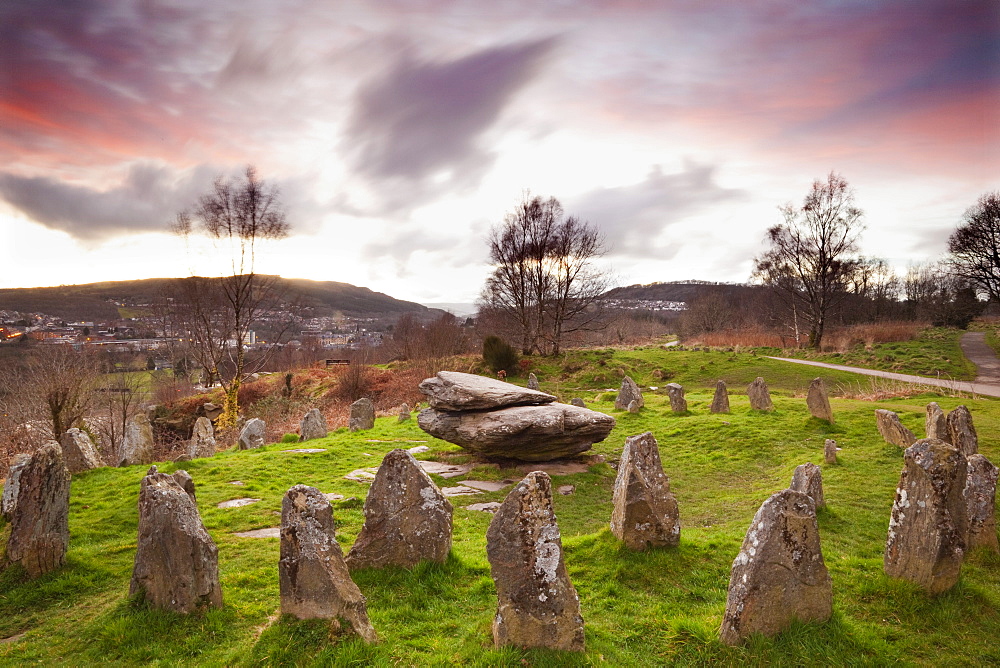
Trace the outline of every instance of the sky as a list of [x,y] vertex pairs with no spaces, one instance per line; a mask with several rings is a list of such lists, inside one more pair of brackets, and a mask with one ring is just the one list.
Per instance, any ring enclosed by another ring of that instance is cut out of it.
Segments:
[[154,277],[221,274],[229,268],[225,249],[171,234],[168,226],[222,175],[238,174],[251,163],[263,179],[279,188],[293,233],[258,249],[256,271],[289,277],[348,282],[416,302],[472,302],[489,274],[487,235],[526,194],[558,198],[567,212],[602,230],[609,251],[600,261],[620,285],[678,280],[745,282],[783,203],[801,203],[813,180],[835,171],[847,179],[866,214],[862,251],[897,266],[939,258],[964,211],[985,193],[1000,189],[1000,4],[994,0],[708,0],[472,1],[450,0],[212,0],[4,0],[0,5],[0,287],[26,287]]

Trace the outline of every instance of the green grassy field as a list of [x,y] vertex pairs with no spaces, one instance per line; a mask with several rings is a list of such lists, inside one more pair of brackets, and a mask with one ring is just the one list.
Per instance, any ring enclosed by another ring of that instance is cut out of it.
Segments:
[[[897,411],[906,426],[921,435],[925,403],[936,399],[946,410],[964,402],[973,412],[984,455],[1000,462],[1000,405],[995,400],[951,398],[928,394],[873,403],[833,397],[834,426],[809,417],[803,396],[816,370],[745,354],[649,349],[578,351],[536,364],[543,390],[585,398],[591,408],[614,415],[619,421],[609,438],[593,448],[608,460],[576,475],[554,476],[554,485],[575,484],[575,493],[554,498],[569,572],[580,595],[588,650],[582,655],[493,647],[490,628],[497,600],[485,555],[485,532],[492,515],[464,509],[467,504],[503,499],[506,491],[455,498],[454,548],[447,564],[355,573],[381,642],[370,646],[351,636],[330,636],[327,624],[279,617],[277,570],[279,539],[236,538],[233,532],[279,525],[282,494],[300,482],[349,497],[334,504],[339,539],[346,551],[360,530],[366,485],[343,479],[350,470],[377,465],[386,451],[425,442],[432,450],[417,457],[460,462],[470,460],[458,447],[427,437],[415,424],[380,418],[373,431],[352,433],[341,430],[307,444],[327,450],[319,454],[282,453],[287,444],[160,467],[168,472],[184,467],[194,477],[202,519],[218,545],[225,607],[187,617],[153,611],[126,599],[136,541],[138,487],[147,467],[96,470],[73,477],[70,519],[71,541],[66,567],[32,582],[16,566],[0,573],[0,638],[20,637],[0,644],[0,664],[94,665],[389,665],[552,666],[575,665],[980,665],[1000,662],[1000,558],[979,552],[968,556],[958,586],[944,595],[930,598],[910,584],[884,577],[882,555],[892,501],[902,462],[901,451],[878,438],[872,413],[878,406]],[[718,642],[730,567],[754,512],[770,494],[787,486],[796,465],[809,461],[821,464],[828,507],[818,515],[824,557],[834,582],[834,616],[827,624],[799,625],[774,638],[756,637],[740,648]],[[613,467],[627,436],[650,430],[658,439],[665,469],[681,508],[682,532],[680,547],[639,553],[626,551],[609,532]],[[644,386],[680,382],[688,389],[689,414],[673,415],[662,389],[646,392],[646,407],[637,415],[613,410],[613,394],[624,371]],[[744,387],[759,374],[772,388],[776,410],[768,415],[749,411]],[[464,479],[520,479],[519,472],[482,462],[465,478],[435,481],[442,487]],[[712,416],[708,411],[716,378],[728,381],[733,414]],[[843,449],[837,465],[822,465],[824,438],[835,438]],[[215,504],[242,496],[262,499],[243,508],[219,509]],[[854,376],[822,374],[833,389]]]

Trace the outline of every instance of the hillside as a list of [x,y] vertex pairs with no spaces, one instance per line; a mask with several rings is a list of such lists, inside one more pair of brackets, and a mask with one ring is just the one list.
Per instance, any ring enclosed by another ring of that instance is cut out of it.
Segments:
[[637,284],[612,289],[603,295],[605,299],[689,302],[702,295],[712,293],[744,293],[752,291],[758,288],[744,284],[716,283],[712,282],[691,280],[675,282],[658,282],[647,284]]

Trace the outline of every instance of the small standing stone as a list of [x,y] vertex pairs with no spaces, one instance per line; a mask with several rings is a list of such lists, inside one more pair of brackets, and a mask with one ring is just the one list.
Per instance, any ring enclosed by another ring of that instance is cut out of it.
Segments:
[[397,422],[400,423],[407,422],[411,420],[411,411],[409,406],[407,403],[403,403],[400,407]]
[[628,376],[625,376],[622,381],[618,395],[615,402],[615,408],[619,410],[627,410],[631,402],[635,401],[640,409],[644,406],[644,402],[641,391],[635,381]]
[[197,503],[195,485],[192,476],[185,470],[180,469],[171,474],[177,484],[188,494],[193,503]]
[[10,461],[8,473],[4,486],[2,498],[0,501],[0,513],[2,513],[3,517],[9,520],[16,506],[19,493],[20,483],[20,477],[24,468],[30,460],[31,456],[25,453],[20,453],[12,456]]
[[632,550],[645,550],[650,547],[673,547],[679,545],[680,523],[677,501],[670,491],[669,480],[663,471],[656,439],[650,431],[627,438],[619,465],[613,493],[613,508],[610,524],[611,532]]
[[582,398],[573,398],[570,403],[571,405],[582,408],[586,408],[586,404]]
[[238,441],[238,450],[244,450],[257,449],[263,446],[266,438],[266,425],[265,421],[259,418],[253,418],[247,421],[240,433]]
[[712,403],[710,409],[710,413],[730,413],[730,406],[728,392],[725,382],[720,379],[717,381]]
[[62,448],[65,463],[71,474],[77,473],[96,468],[103,467],[104,463],[99,454],[93,442],[87,433],[77,428],[71,428],[61,436],[59,441]]
[[832,582],[822,557],[814,500],[807,495],[793,490],[783,490],[768,498],[755,515],[737,557],[733,562],[725,612],[720,632],[722,643],[735,646],[754,632],[772,636],[787,628],[796,619],[807,622],[828,620],[832,613]]
[[950,411],[947,417],[947,424],[950,437],[948,441],[967,457],[978,453],[978,440],[977,433],[973,425],[972,415],[966,406],[961,405]]
[[952,588],[958,580],[965,551],[965,543],[968,526],[966,504],[963,494],[967,477],[967,460],[957,448],[939,439],[921,439],[904,451],[904,464],[892,509],[884,557],[884,568],[887,575],[916,583],[932,594],[939,594]]
[[191,459],[211,457],[215,454],[216,444],[212,422],[206,417],[199,417],[196,421],[194,425],[192,437],[189,444],[187,453]]
[[409,569],[424,560],[445,563],[451,547],[453,507],[408,450],[396,449],[386,455],[374,478],[364,504],[365,522],[346,559],[350,570],[397,565]]
[[680,384],[674,383],[669,383],[666,387],[672,411],[675,413],[685,413],[688,409],[684,389]]
[[118,466],[143,465],[150,464],[154,459],[153,446],[153,437],[152,426],[145,414],[139,414],[127,423],[119,457]]
[[293,615],[300,619],[330,619],[335,628],[340,628],[340,619],[345,620],[356,633],[369,643],[377,641],[377,637],[368,617],[365,598],[351,577],[340,546],[335,537],[335,525],[330,501],[316,488],[300,484],[290,488],[283,498],[279,570],[280,602],[282,613]]
[[527,388],[533,390],[540,390],[538,379],[534,373],[529,373],[527,381]]
[[824,448],[824,460],[826,464],[837,464],[837,444],[835,440],[826,438]]
[[313,408],[303,416],[300,426],[300,441],[303,441],[320,438],[325,438],[328,432],[328,428],[325,418],[320,412],[318,408]]
[[10,562],[21,563],[30,577],[35,578],[55,570],[64,563],[69,541],[69,504],[71,476],[64,463],[61,446],[55,441],[50,441],[33,453],[20,471],[16,503],[11,514],[11,527],[7,547],[7,558]]
[[629,403],[627,408],[627,412],[635,414],[639,413],[641,409],[639,402],[634,400]]
[[797,466],[793,473],[793,475],[789,489],[800,492],[805,494],[813,499],[817,510],[826,506],[824,497],[822,481],[822,474],[820,468],[816,465],[811,463],[807,463],[802,465]]
[[995,517],[995,506],[996,486],[998,478],[998,469],[983,454],[975,454],[967,458],[967,479],[963,493],[966,504],[968,521],[967,551],[980,546],[985,547],[996,553],[1000,551],[997,534],[997,527]]
[[822,378],[816,377],[810,384],[807,396],[807,405],[812,416],[819,419],[825,420],[832,424],[834,419],[830,404],[827,390]]
[[762,377],[757,377],[748,387],[747,392],[751,409],[762,411],[772,411],[774,407],[766,383]]
[[363,397],[350,405],[349,429],[351,432],[363,430],[368,430],[374,428],[375,411],[373,402],[368,398]]
[[950,435],[946,415],[937,402],[929,402],[926,407],[925,430],[926,438],[936,438],[950,443]]
[[886,442],[897,446],[904,449],[915,443],[917,439],[913,433],[902,424],[897,414],[891,411],[883,409],[875,409],[876,421],[876,425],[879,433]]
[[585,651],[583,622],[578,595],[569,578],[564,561],[560,534],[552,503],[552,485],[547,473],[536,471],[529,474],[512,490],[496,513],[487,532],[487,554],[498,595],[498,608],[493,624],[493,635],[496,646],[511,645],[524,648],[540,647],[568,651]]

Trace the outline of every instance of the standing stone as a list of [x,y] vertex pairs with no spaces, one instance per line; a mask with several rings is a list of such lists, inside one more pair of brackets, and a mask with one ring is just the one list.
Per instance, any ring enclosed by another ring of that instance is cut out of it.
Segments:
[[965,551],[965,541],[968,528],[966,504],[963,494],[967,477],[967,460],[957,448],[939,439],[921,439],[904,451],[904,464],[892,509],[884,557],[884,570],[888,576],[912,581],[932,594],[939,594],[950,589],[958,580]]
[[815,504],[817,510],[826,506],[824,497],[822,481],[822,474],[820,468],[816,465],[811,463],[807,463],[802,465],[797,466],[793,473],[793,475],[789,489],[803,493],[812,498]]
[[139,498],[138,544],[129,592],[130,596],[142,596],[152,607],[182,613],[190,613],[203,606],[222,607],[222,596],[218,574],[217,548],[201,521],[196,504],[174,476],[162,473],[153,473],[144,477],[141,483]]
[[540,390],[538,379],[534,373],[529,373],[527,383],[527,388],[531,390]]
[[774,408],[767,385],[762,377],[757,377],[748,387],[747,392],[749,399],[751,409],[762,411],[772,411]]
[[177,484],[188,494],[188,495],[195,504],[197,503],[195,485],[192,477],[186,470],[180,469],[171,474]]
[[20,472],[16,502],[11,515],[11,527],[7,547],[7,557],[10,562],[19,563],[24,567],[30,577],[35,578],[55,570],[63,564],[69,541],[69,527],[68,520],[71,476],[64,463],[61,446],[55,441],[50,441],[35,452],[24,465]]
[[718,379],[710,410],[711,413],[730,413],[730,405],[727,387],[724,381]]
[[633,550],[645,550],[651,547],[673,547],[679,544],[680,524],[677,500],[670,492],[669,480],[663,472],[657,442],[650,431],[627,438],[619,465],[613,493],[613,508],[610,525],[612,533]]
[[629,403],[627,408],[627,412],[634,414],[640,413],[641,407],[639,401],[634,400]]
[[257,449],[263,446],[266,438],[266,425],[265,421],[259,418],[253,418],[247,421],[240,433],[238,441],[238,450],[244,450]]
[[119,456],[118,466],[143,465],[150,464],[154,459],[153,446],[153,435],[151,423],[144,414],[140,414],[131,419],[126,425]]
[[400,407],[397,422],[401,423],[410,421],[411,417],[411,411],[409,406],[407,403],[403,403]]
[[446,561],[451,547],[453,508],[425,471],[418,465],[412,454],[403,449],[395,449],[387,454],[377,472],[364,504],[365,522],[346,559],[349,569],[372,568],[394,565],[410,568],[424,560],[442,563]]
[[92,440],[87,433],[77,428],[71,428],[60,437],[60,444],[62,448],[64,460],[70,473],[78,473],[88,470],[105,466]]
[[886,442],[897,446],[904,449],[909,447],[917,440],[914,434],[902,424],[897,414],[891,411],[883,409],[875,409],[876,421],[876,425],[879,433]]
[[571,651],[585,651],[584,630],[578,595],[569,578],[564,561],[559,529],[553,509],[551,481],[547,473],[536,471],[527,475],[509,494],[496,513],[487,532],[487,554],[498,595],[498,608],[493,624],[493,635],[496,646],[511,645],[524,648],[540,647]]
[[824,460],[826,464],[837,464],[837,444],[835,440],[826,438],[824,448]]
[[966,504],[968,523],[967,545],[966,550],[970,551],[974,548],[983,546],[996,553],[1000,552],[995,515],[995,500],[998,469],[982,454],[975,454],[967,458],[967,479],[963,493]]
[[352,432],[363,430],[368,430],[374,428],[375,412],[373,402],[368,398],[361,398],[350,405],[349,430]]
[[305,414],[300,423],[300,441],[304,441],[319,438],[327,437],[328,429],[325,418],[320,412],[318,408],[313,408]]
[[687,412],[688,408],[683,387],[679,384],[675,383],[669,383],[666,387],[672,411],[675,413],[682,413]]
[[582,408],[586,408],[586,404],[582,398],[573,398],[570,402],[571,405]]
[[978,453],[978,438],[969,409],[963,404],[948,413],[947,424],[950,438],[946,440],[957,448],[967,457]]
[[622,381],[618,395],[615,402],[615,408],[621,410],[628,410],[629,404],[634,400],[640,409],[644,406],[644,402],[641,391],[635,381],[628,376],[625,376]]
[[754,632],[772,636],[789,627],[795,619],[807,622],[828,620],[832,613],[832,582],[822,557],[814,500],[807,495],[793,490],[783,490],[768,498],[755,515],[737,557],[733,562],[725,612],[720,632],[722,643],[735,646]]
[[807,398],[807,405],[812,416],[819,419],[825,420],[832,424],[834,420],[833,414],[825,384],[821,378],[817,377],[811,381],[808,391]]
[[30,460],[31,456],[25,453],[19,453],[11,457],[8,473],[4,486],[2,498],[0,501],[0,512],[2,512],[3,517],[9,520],[16,506],[20,487],[20,477],[24,468]]
[[926,407],[925,432],[926,438],[936,438],[950,443],[950,435],[946,415],[937,402],[929,402]]
[[216,448],[216,442],[214,436],[214,429],[211,421],[206,417],[199,417],[196,421],[194,425],[192,437],[189,443],[187,454],[192,459],[209,457],[214,456]]
[[340,546],[335,538],[335,525],[331,505],[325,495],[316,488],[300,484],[290,488],[283,498],[279,571],[281,613],[293,615],[299,619],[331,619],[334,627],[339,630],[341,619],[347,622],[353,630],[367,642],[375,642],[377,637],[368,617],[365,598],[351,577]]

